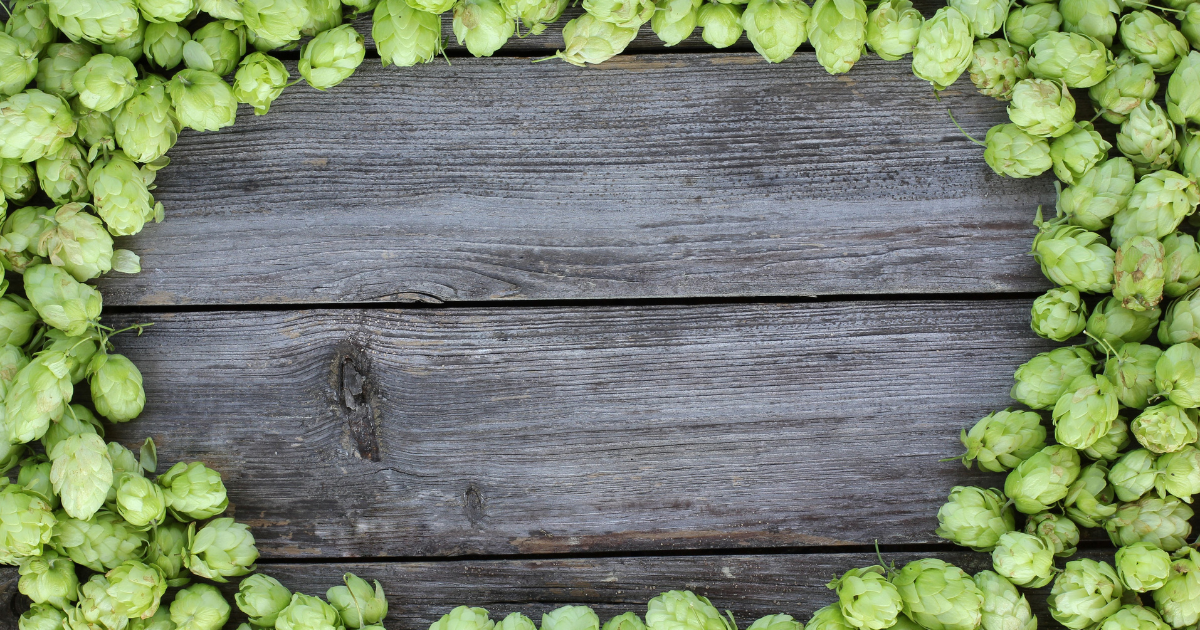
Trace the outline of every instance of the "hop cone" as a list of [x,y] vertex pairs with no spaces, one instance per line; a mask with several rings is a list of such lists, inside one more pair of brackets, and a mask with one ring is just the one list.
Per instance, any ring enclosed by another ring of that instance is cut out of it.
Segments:
[[1170,575],[1172,562],[1170,555],[1165,551],[1149,543],[1137,542],[1117,550],[1114,562],[1118,576],[1125,587],[1136,592],[1142,593],[1162,588]]
[[46,0],[50,21],[73,41],[85,40],[97,44],[111,44],[130,37],[137,29],[140,19],[134,0]]
[[19,563],[19,573],[18,590],[36,604],[48,604],[60,609],[65,609],[78,599],[78,581],[74,563],[67,558],[62,557],[52,549],[44,548],[40,556],[29,556],[21,559]]
[[19,203],[24,203],[29,201],[37,191],[37,179],[33,164],[24,163],[17,159],[0,159],[0,197],[6,198]]
[[9,387],[5,402],[5,414],[7,418],[8,440],[13,443],[26,443],[39,438],[45,434],[51,423],[61,417],[70,401],[73,391],[67,358],[62,352],[45,352],[36,357],[19,371]]
[[[476,57],[489,57],[503,46],[515,31],[515,22],[508,17],[500,3],[495,0],[459,0],[454,6],[453,29],[458,42],[466,47]],[[695,27],[694,12],[692,14],[692,27]],[[686,0],[690,7],[691,0]]]
[[[35,603],[19,617],[18,626],[21,630],[60,630],[67,626],[63,624],[67,618],[60,608],[52,605]],[[74,607],[63,607],[73,611]]]
[[[37,315],[27,310],[20,304],[8,297],[0,298],[0,343],[13,346],[22,346],[28,342],[32,336],[34,326],[38,321]],[[11,381],[16,372],[6,376],[3,380]]]
[[1088,559],[1082,559],[1067,563],[1063,572],[1055,579],[1048,602],[1050,612],[1054,619],[1073,630],[1081,630],[1095,625],[1119,609],[1124,591],[1114,569],[1109,564]]
[[32,88],[0,102],[0,158],[13,159],[29,162],[58,151],[65,139],[75,134],[77,126],[70,107],[61,97],[45,93]]
[[1075,123],[1072,130],[1052,141],[1050,145],[1050,155],[1056,176],[1063,182],[1072,185],[1099,163],[1107,158],[1111,145],[1097,132],[1089,122]]
[[[628,612],[611,619],[604,626],[603,630],[645,630],[645,625],[635,613]],[[537,625],[528,617],[515,611],[494,625],[499,630],[537,630]]]
[[1075,102],[1068,90],[1060,81],[1037,79],[1027,79],[1017,82],[1012,91],[1012,101],[1008,108],[1009,119],[1024,131],[1035,136],[1050,137],[1057,137],[1065,135],[1075,129],[1074,119],[1076,108]]
[[230,518],[219,518],[211,521],[197,531],[194,523],[189,526],[189,536],[188,553],[184,558],[184,564],[192,573],[204,578],[223,583],[230,577],[245,575],[255,569],[254,563],[259,554],[255,546],[255,541],[247,526]]
[[1065,510],[1068,517],[1083,527],[1100,527],[1106,519],[1116,512],[1116,508],[1113,504],[1115,497],[1115,492],[1108,482],[1107,477],[1109,471],[1105,462],[1096,462],[1084,468],[1079,477],[1069,490],[1064,502]]
[[602,21],[587,13],[568,22],[563,29],[564,49],[556,52],[556,56],[574,65],[582,67],[588,64],[596,64],[601,63],[620,53],[637,36],[637,27],[626,28]]
[[181,126],[201,131],[212,131],[235,124],[237,100],[231,87],[219,76],[213,73],[200,70],[185,69],[177,73],[166,86]]
[[1055,428],[1055,438],[1059,443],[1078,450],[1087,448],[1107,432],[1117,416],[1119,405],[1112,383],[1102,375],[1095,376],[1081,375],[1069,384],[1068,391],[1060,397],[1052,411],[1052,417]]
[[981,630],[1036,630],[1036,619],[1032,615],[1029,604],[1012,583],[993,571],[984,570],[976,574],[973,579],[982,596],[981,623]]
[[1167,112],[1172,121],[1179,125],[1194,124],[1200,124],[1200,53],[1193,51],[1184,58],[1173,72],[1167,84],[1166,99],[1166,106]]
[[1002,535],[1015,529],[1015,521],[1012,509],[1006,505],[1005,497],[997,490],[966,486],[960,486],[952,489],[947,502],[939,510],[937,517],[940,525],[935,532],[939,536],[963,546],[985,552],[993,549]]
[[99,435],[85,433],[68,437],[57,444],[49,455],[52,462],[51,479],[54,490],[60,497],[63,510],[74,519],[87,520],[103,506],[114,477],[112,463],[103,439]]
[[230,20],[212,22],[202,27],[192,34],[192,44],[184,44],[184,60],[187,67],[214,72],[220,76],[226,76],[236,69],[240,60],[245,56],[247,44],[246,29],[242,23]]
[[[176,630],[218,630],[224,626],[229,618],[232,609],[221,593],[214,586],[207,584],[195,584],[179,591],[170,606],[170,620],[176,624]],[[321,630],[321,625],[305,625],[308,610],[302,610],[298,607],[293,612],[287,623],[277,626],[278,630]],[[333,610],[318,599],[297,594],[296,597],[311,599],[328,609]]]
[[[1139,443],[1150,451],[1157,453],[1173,452],[1197,440],[1196,413],[1195,409],[1184,409],[1170,402],[1163,402],[1148,408],[1141,412],[1131,423],[1131,431]],[[1167,370],[1156,367],[1156,383],[1161,387],[1169,382],[1169,378],[1178,372],[1170,369],[1175,362],[1169,361]],[[1158,362],[1161,367],[1170,350],[1168,350]],[[1188,394],[1179,393],[1177,397],[1182,397]]]
[[1152,593],[1155,605],[1166,623],[1175,628],[1185,628],[1200,622],[1200,556],[1195,549],[1189,549],[1187,555],[1174,561],[1172,566],[1170,575],[1163,586]]
[[280,584],[276,579],[261,573],[257,573],[249,576],[240,583],[238,592],[235,596],[235,601],[239,609],[248,616],[250,623],[255,626],[273,628],[279,613],[291,602],[291,592]]
[[219,514],[225,510],[228,504],[225,488],[221,480],[220,474],[196,462],[189,464],[179,462],[156,480],[163,488],[169,507],[174,515],[182,521],[203,520]]
[[47,500],[33,492],[24,490],[14,484],[9,484],[0,489],[0,561],[6,564],[16,564],[19,558],[41,555],[44,546],[50,544],[57,520]]
[[984,157],[988,165],[999,175],[1017,178],[1027,178],[1039,175],[1052,167],[1049,143],[1043,138],[1029,134],[1014,124],[1002,124],[991,127],[985,138],[986,147]]
[[955,8],[964,14],[970,22],[972,34],[976,39],[988,38],[999,30],[1004,24],[1008,13],[1009,3],[997,0],[951,0],[948,5]]
[[191,40],[191,35],[186,29],[175,23],[150,24],[146,29],[143,47],[146,58],[160,69],[165,71],[174,69],[183,62],[185,48]]
[[78,282],[65,271],[52,265],[34,265],[26,270],[24,280],[26,295],[33,306],[44,321],[72,336],[81,335],[98,320],[102,306],[102,299],[98,291],[87,285]]
[[992,553],[993,567],[998,574],[1016,585],[1031,588],[1039,588],[1048,584],[1054,575],[1054,560],[1053,549],[1038,537],[1020,532],[1014,531],[1003,534]]
[[1046,428],[1042,425],[1041,416],[1034,412],[1009,409],[992,413],[977,422],[968,433],[964,428],[960,438],[967,451],[963,458],[964,465],[970,467],[971,460],[977,460],[981,470],[996,472],[1006,472],[1045,447]]
[[74,519],[63,512],[57,513],[58,522],[55,526],[53,540],[57,553],[68,556],[73,562],[97,572],[102,572],[116,567],[128,560],[140,559],[144,555],[149,535],[129,525],[118,515],[102,508],[89,520]]
[[[145,555],[146,562],[157,566],[163,573],[170,587],[185,586],[190,580],[183,564],[183,556],[186,551],[187,537],[186,529],[183,525],[168,518],[154,527]],[[290,592],[278,607],[280,611],[290,600]],[[245,582],[264,576],[250,576]],[[251,613],[244,608],[242,611],[253,617]],[[269,626],[273,626],[274,616],[272,616]],[[128,478],[140,478],[134,474]]]
[[309,1],[305,0],[241,0],[243,19],[248,29],[261,38],[283,43],[295,41],[301,38],[300,30],[310,19]]
[[77,123],[76,139],[84,146],[89,148],[89,161],[94,161],[102,149],[111,150],[115,149],[114,132],[112,121],[108,113],[95,111],[84,107],[76,97],[70,104]]
[[1072,381],[1080,375],[1091,374],[1096,361],[1091,352],[1081,346],[1057,348],[1051,351],[1039,354],[1018,368],[1014,375],[1016,383],[1009,393],[1013,399],[1034,409],[1047,409],[1053,407]]
[[980,626],[982,615],[982,593],[968,574],[956,567],[939,559],[927,558],[907,563],[892,580],[903,601],[903,613],[922,627],[931,630],[972,630]]
[[1027,514],[1034,514],[1048,510],[1051,505],[1067,497],[1069,486],[1074,483],[1080,472],[1080,463],[1078,453],[1070,447],[1059,445],[1051,445],[1043,449],[1022,463],[1007,476],[1003,493],[1012,500],[1017,510]]
[[1104,620],[1096,629],[1101,630],[1168,630],[1169,628],[1154,610],[1138,605],[1126,605]]
[[26,44],[33,52],[35,57],[57,38],[57,31],[50,21],[46,3],[42,0],[19,0],[11,5],[11,12],[8,21],[3,30],[9,35]]
[[159,568],[134,560],[123,563],[106,574],[109,585],[105,592],[113,600],[115,612],[128,618],[146,619],[154,615],[158,608],[160,599],[166,591],[167,585],[164,577]]
[[[117,610],[117,603],[108,593],[109,582],[104,575],[94,575],[80,588],[80,600],[75,611],[87,625],[82,627],[96,627],[112,629],[127,627],[128,617]],[[80,625],[76,620],[72,622],[72,627]]]
[[1194,445],[1188,445],[1177,451],[1164,454],[1157,459],[1155,467],[1159,474],[1155,480],[1155,487],[1161,499],[1165,498],[1168,493],[1188,503],[1192,502],[1191,497],[1200,492],[1200,451]]
[[1115,253],[1101,236],[1078,227],[1065,224],[1065,218],[1043,223],[1038,213],[1039,234],[1034,239],[1032,251],[1047,278],[1061,286],[1071,286],[1083,292],[1107,293],[1113,289],[1113,267],[1115,263]]
[[136,527],[145,527],[162,523],[166,512],[166,501],[161,487],[150,480],[138,475],[123,475],[116,487],[116,509],[125,520]]
[[1057,210],[1068,217],[1068,222],[1092,231],[1098,231],[1111,226],[1113,215],[1126,207],[1135,183],[1135,176],[1132,163],[1124,157],[1106,160],[1087,171],[1069,188],[1063,190],[1058,194]]
[[781,62],[791,56],[794,52],[806,39],[811,10],[808,5],[801,1],[781,0],[751,0],[744,9],[741,19],[742,26],[756,51],[771,63]]
[[1168,297],[1179,297],[1195,289],[1200,283],[1200,248],[1192,236],[1181,232],[1175,232],[1162,239],[1165,254],[1163,262],[1164,272],[1164,294]]
[[298,67],[299,72],[312,87],[323,90],[336,86],[349,77],[364,59],[365,49],[362,36],[355,31],[351,25],[344,25],[321,33],[303,47]]
[[1189,342],[1200,338],[1200,300],[1197,291],[1193,291],[1172,302],[1165,313],[1158,329],[1158,341],[1164,345]]
[[92,192],[97,213],[107,226],[110,233],[115,236],[127,236],[140,232],[146,221],[155,218],[157,210],[148,189],[148,175],[124,154],[116,154],[106,161],[95,164],[88,175],[88,187]]
[[1162,355],[1156,365],[1156,385],[1159,389],[1159,393],[1181,408],[1191,408],[1200,407],[1200,349],[1189,343],[1181,343],[1170,346]]
[[1115,258],[1113,299],[1121,300],[1122,306],[1130,310],[1143,311],[1155,309],[1162,298],[1164,279],[1163,260],[1166,252],[1163,246],[1156,238],[1141,235],[1131,237],[1118,247]]
[[1111,49],[1114,36],[1118,30],[1116,17],[1122,11],[1115,0],[1060,0],[1059,7],[1062,14],[1064,32],[1077,33],[1092,37]]
[[[87,364],[98,349],[99,339],[95,330],[90,330],[81,336],[70,336],[59,330],[48,330],[46,334],[42,349],[43,353],[58,352],[65,354],[66,366],[69,370],[69,383],[74,384],[81,382],[85,376]],[[85,409],[80,417],[90,418],[95,425],[99,425],[90,412]],[[73,405],[71,409],[76,416],[82,413]]]
[[1200,42],[1200,6],[1192,6],[1196,3],[1190,3],[1185,7],[1185,11],[1181,18],[1180,31],[1195,49]]
[[1191,531],[1190,519],[1194,516],[1192,509],[1186,504],[1173,497],[1162,499],[1155,497],[1145,497],[1137,501],[1120,505],[1116,513],[1104,524],[1114,545],[1125,546],[1138,542],[1147,542],[1170,553],[1185,546],[1185,541]]
[[1030,48],[1029,68],[1034,77],[1043,79],[1060,80],[1069,88],[1086,88],[1095,85],[1104,79],[1114,68],[1113,56],[1103,43],[1089,36],[1073,33],[1051,32],[1038,39]]
[[917,44],[924,19],[920,12],[914,8],[909,0],[883,0],[868,15],[865,37],[866,45],[882,59],[890,61],[895,61],[912,52]]
[[132,97],[113,113],[114,139],[132,161],[145,163],[153,162],[163,156],[177,141],[180,124],[175,115],[164,80],[156,75],[149,75],[139,81]]
[[1185,128],[1182,130],[1181,149],[1177,162],[1180,172],[1195,181],[1200,177],[1200,132]]
[[11,96],[20,92],[37,76],[38,62],[37,52],[25,42],[6,33],[0,32],[0,96]]
[[1109,480],[1114,488],[1117,498],[1121,501],[1130,502],[1140,498],[1153,487],[1159,474],[1156,467],[1156,456],[1144,447],[1129,451],[1121,456],[1113,466],[1109,473]]
[[501,0],[501,4],[508,16],[519,21],[530,34],[537,35],[543,32],[548,24],[557,21],[567,5],[567,0]]
[[290,79],[290,74],[278,59],[260,52],[255,52],[245,57],[241,62],[235,75],[233,87],[234,94],[238,102],[249,104],[253,107],[256,115],[265,115],[269,110],[271,103],[278,98]]
[[67,140],[57,152],[38,158],[36,165],[38,180],[42,190],[57,204],[61,205],[88,200],[90,194],[87,185],[87,177],[90,172],[90,165],[83,150],[73,140]]
[[938,10],[933,17],[925,21],[921,28],[917,44],[913,51],[912,70],[917,77],[929,81],[937,91],[952,85],[970,65],[973,57],[973,38],[971,21],[967,14],[949,5]]
[[491,630],[496,624],[489,619],[487,610],[476,607],[459,606],[452,610],[430,626],[430,630]]
[[808,37],[816,52],[817,60],[829,74],[847,73],[858,60],[863,50],[866,39],[867,9],[863,0],[816,0],[812,8],[811,17],[808,23]]
[[1200,191],[1195,182],[1172,171],[1156,171],[1141,178],[1135,185],[1126,208],[1115,215],[1112,230],[1113,243],[1119,245],[1136,234],[1161,238],[1173,233],[1185,217],[1193,213],[1200,198]]
[[1173,164],[1180,153],[1181,147],[1176,138],[1175,128],[1162,108],[1152,101],[1146,99],[1136,108],[1131,111],[1117,134],[1117,148],[1133,162],[1139,172],[1148,172],[1167,168]]
[[434,14],[414,9],[403,0],[381,0],[374,13],[372,35],[384,65],[410,66],[428,61],[441,52],[442,47],[440,18]]
[[143,59],[145,42],[146,26],[145,21],[139,21],[136,27],[130,35],[113,43],[100,44],[100,52],[126,58],[135,63]]
[[741,24],[742,6],[720,3],[704,2],[697,11],[697,24],[702,30],[702,40],[716,48],[727,48],[737,42],[743,34],[744,30]]
[[976,40],[974,45],[973,58],[969,71],[972,82],[982,94],[1003,100],[1009,100],[1016,84],[1021,80],[1030,77],[1027,66],[1028,54],[1023,48],[1012,46],[1002,38]]
[[1047,33],[1060,31],[1063,19],[1056,3],[1050,2],[1020,6],[1013,6],[1008,14],[1004,29],[1009,42],[1026,49]]
[[339,613],[346,627],[355,629],[380,623],[387,614],[388,606],[382,587],[378,581],[374,581],[374,588],[364,580],[351,573],[346,573],[343,577],[344,585],[330,588],[326,593],[326,598]]
[[[884,568],[878,565],[869,567],[850,570],[841,577],[830,582],[827,587],[836,591],[841,612],[845,622],[851,628],[870,630],[882,630],[894,625],[898,616],[905,605],[896,585],[888,581],[884,574]],[[651,623],[650,630],[659,630]],[[710,628],[707,630],[720,630],[717,628]]]
[[132,62],[123,57],[116,57],[106,54],[93,55],[73,76],[72,83],[81,103],[90,109],[101,112],[107,112],[119,106],[134,94],[137,84],[137,72]]
[[789,615],[782,614],[776,615],[768,615],[757,620],[750,625],[746,630],[801,630],[802,625]]
[[139,0],[138,7],[146,21],[153,23],[164,22],[181,22],[187,19],[196,7],[196,0]]
[[815,611],[808,623],[804,626],[805,630],[846,630],[852,627],[846,621],[841,611],[840,603],[833,603]]
[[73,435],[90,434],[96,434],[103,430],[98,420],[85,408],[80,405],[70,405],[70,409],[57,423],[53,423],[41,440],[46,453],[52,452],[55,446],[64,439]]
[[[312,37],[320,33],[335,28],[343,23],[342,4],[339,0],[309,0],[308,4],[309,12],[309,18],[301,28],[301,36]],[[443,5],[439,13],[448,10],[453,3]],[[420,8],[418,0],[414,0],[414,6]]]
[[586,606],[569,606],[559,607],[543,615],[541,627],[547,630],[600,630],[600,623],[597,614]]
[[1129,13],[1122,17],[1119,31],[1122,43],[1128,51],[1143,62],[1148,63],[1158,75],[1171,72],[1188,53],[1189,47],[1187,40],[1172,23],[1149,10],[1140,10]]
[[1029,517],[1026,524],[1025,533],[1037,536],[1050,548],[1056,557],[1069,557],[1076,552],[1080,537],[1079,528],[1073,521],[1065,517],[1049,512],[1045,512]]
[[1104,118],[1114,124],[1121,124],[1128,118],[1129,114],[1144,103],[1152,100],[1157,93],[1158,85],[1153,69],[1149,64],[1137,60],[1133,55],[1126,51],[1121,53],[1116,59],[1114,71],[1102,81],[1089,88],[1089,95]]
[[[1149,399],[1160,391],[1155,384],[1155,367],[1162,353],[1157,347],[1134,342],[1122,344],[1106,362],[1104,373],[1106,378],[1113,382],[1116,395],[1119,402],[1126,407],[1134,409],[1144,409],[1148,404]],[[1117,442],[1122,446],[1128,441],[1128,428],[1122,421],[1122,432]],[[1114,453],[1114,449],[1110,448],[1101,452]],[[1095,443],[1090,448],[1098,447]]]

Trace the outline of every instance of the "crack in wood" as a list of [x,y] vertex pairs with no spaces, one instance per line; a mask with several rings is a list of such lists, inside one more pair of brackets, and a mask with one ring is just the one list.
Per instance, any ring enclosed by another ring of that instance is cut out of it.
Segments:
[[337,396],[356,454],[359,458],[375,462],[381,461],[381,454],[377,435],[374,384],[370,374],[366,357],[356,345],[351,344],[339,351],[335,356],[335,370],[337,370]]

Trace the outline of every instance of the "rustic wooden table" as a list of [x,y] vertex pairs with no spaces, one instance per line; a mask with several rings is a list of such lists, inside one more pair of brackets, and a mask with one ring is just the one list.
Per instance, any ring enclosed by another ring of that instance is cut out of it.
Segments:
[[937,539],[935,513],[955,484],[1002,485],[1003,479],[937,460],[959,454],[958,430],[1005,405],[1014,368],[1049,345],[1028,330],[1029,300],[1048,286],[1028,254],[1037,204],[1054,205],[1051,178],[1021,181],[996,177],[945,111],[978,136],[1005,117],[1003,104],[976,94],[966,77],[937,99],[904,63],[865,57],[849,75],[827,76],[807,47],[783,65],[768,65],[745,44],[718,53],[690,41],[663,49],[647,26],[628,54],[594,69],[529,61],[559,47],[558,28],[512,43],[499,58],[470,59],[453,46],[451,62],[388,70],[371,57],[351,79],[327,93],[294,86],[260,119],[243,110],[235,127],[211,134],[184,133],[156,189],[168,219],[121,244],[143,255],[143,273],[101,283],[113,322],[155,321],[146,335],[116,340],[146,376],[146,413],[114,435],[131,445],[152,434],[162,461],[201,460],[225,474],[232,514],[251,525],[263,556],[259,568],[295,588],[321,593],[347,570],[382,581],[392,601],[388,628],[419,630],[460,602],[534,615],[565,603],[588,603],[603,616],[636,609],[664,588],[693,588],[747,623],[760,615],[785,611],[803,620],[833,597],[824,585],[835,574],[873,561],[876,540],[890,561],[935,554],[975,571],[991,562]]

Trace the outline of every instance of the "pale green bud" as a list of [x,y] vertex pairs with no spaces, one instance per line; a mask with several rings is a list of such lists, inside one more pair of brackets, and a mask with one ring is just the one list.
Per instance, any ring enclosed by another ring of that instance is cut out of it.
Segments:
[[892,61],[897,60],[912,52],[917,45],[924,19],[920,12],[914,8],[909,0],[883,0],[869,13],[866,30],[866,45],[882,59]]
[[98,44],[110,44],[129,37],[135,32],[141,20],[134,0],[47,0],[50,21],[74,42],[82,39]]
[[1134,409],[1144,409],[1148,404],[1149,399],[1155,396],[1159,390],[1155,383],[1156,365],[1163,352],[1156,347],[1135,342],[1128,342],[1119,346],[1114,354],[1107,359],[1104,372],[1106,378],[1113,382],[1118,401],[1126,407]]
[[333,607],[337,609],[345,627],[356,629],[382,622],[387,613],[388,604],[381,585],[378,581],[374,581],[374,588],[364,580],[351,573],[347,573],[343,576],[344,586],[331,587],[326,593],[326,598]]
[[975,44],[972,63],[969,69],[971,80],[982,94],[1003,100],[1011,99],[1013,89],[1020,80],[1028,78],[1029,74],[1027,67],[1028,53],[1022,48],[1012,46],[1002,38],[976,40]]
[[942,90],[952,85],[963,72],[968,69],[972,61],[974,40],[970,18],[958,9],[948,6],[938,10],[933,17],[925,21],[921,28],[916,46],[913,51],[912,70],[917,77],[929,81],[935,90]]
[[1034,177],[1050,169],[1053,165],[1050,155],[1049,143],[1043,138],[1029,134],[1014,124],[1002,124],[991,127],[985,138],[986,148],[984,154],[985,161],[998,175],[1019,178]]
[[[442,51],[441,21],[438,15],[414,9],[403,0],[380,0],[374,14],[372,36],[384,65],[409,66],[427,62]],[[574,34],[574,24],[582,20],[583,16],[567,24]],[[570,41],[565,36],[568,31],[564,27],[564,39]],[[632,40],[633,34],[627,37]]]
[[1005,32],[1009,42],[1027,49],[1042,36],[1047,33],[1059,31],[1063,22],[1063,18],[1056,2],[1047,2],[1022,6],[1013,6],[1008,13],[1005,25]]
[[1114,68],[1113,54],[1102,43],[1094,38],[1076,33],[1051,32],[1046,34],[1035,42],[1030,48],[1029,68],[1034,77],[1053,80],[1061,80],[1068,88],[1086,88],[1095,85],[1107,77]]
[[199,70],[186,69],[177,73],[166,86],[181,125],[200,131],[214,131],[234,124],[237,110],[237,100],[231,87],[219,76],[213,73]]
[[1001,536],[1015,528],[1015,518],[1011,507],[1007,505],[1004,495],[995,489],[986,489],[969,486],[959,486],[952,489],[947,502],[939,510],[937,517],[940,525],[935,532],[938,536],[977,551],[991,551]]
[[1142,593],[1162,588],[1170,574],[1171,559],[1168,553],[1149,543],[1137,542],[1117,550],[1114,562],[1118,574],[1124,586],[1135,592]]
[[[336,86],[349,77],[362,62],[365,55],[363,36],[357,33],[351,25],[344,25],[321,33],[303,46],[297,70],[311,86],[319,90],[323,90]],[[511,28],[512,23],[505,21]]]
[[807,38],[808,24],[811,14],[811,8],[801,0],[751,0],[746,6],[741,17],[741,23],[748,38],[758,53],[771,63],[779,63],[790,57]]
[[278,615],[291,601],[291,592],[274,578],[261,573],[257,573],[249,576],[240,583],[238,592],[235,596],[235,602],[240,610],[247,615],[251,624],[260,627],[274,628]]
[[1002,535],[992,553],[993,565],[996,573],[1010,580],[1014,585],[1032,588],[1039,588],[1049,583],[1054,577],[1054,559],[1053,550],[1038,537],[1025,533],[1013,531]]
[[637,35],[637,27],[624,28],[598,19],[587,13],[568,22],[563,29],[564,49],[557,51],[555,55],[567,62],[582,67],[588,64],[596,64],[601,63],[620,53]]
[[[220,630],[229,619],[231,608],[220,592],[214,586],[207,584],[195,584],[179,591],[170,606],[170,615],[178,630]],[[292,626],[278,628],[280,630],[294,630]]]
[[[739,40],[744,31],[741,23],[742,7],[738,5],[720,3],[706,2],[701,5],[697,13],[697,24],[702,30],[702,39],[707,43],[719,49],[730,47]],[[889,3],[894,0],[884,0]]]

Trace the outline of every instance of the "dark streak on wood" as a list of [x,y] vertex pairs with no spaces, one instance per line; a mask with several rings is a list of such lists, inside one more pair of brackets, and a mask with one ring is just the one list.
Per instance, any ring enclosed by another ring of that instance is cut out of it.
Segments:
[[356,343],[350,342],[343,345],[343,350],[335,355],[335,370],[338,379],[337,390],[340,395],[341,412],[344,416],[356,452],[359,457],[375,462],[380,461],[380,451],[377,435],[376,401],[373,380],[369,375],[369,358]]

